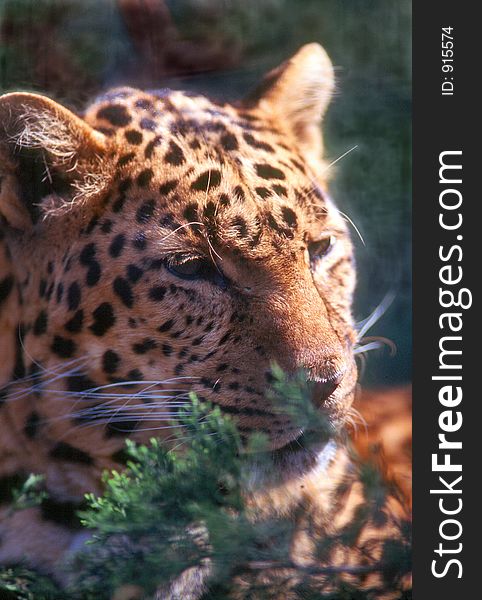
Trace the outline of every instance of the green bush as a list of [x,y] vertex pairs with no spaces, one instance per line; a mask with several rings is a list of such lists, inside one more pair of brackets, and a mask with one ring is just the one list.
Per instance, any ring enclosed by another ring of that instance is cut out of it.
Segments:
[[[104,473],[104,494],[100,497],[87,495],[88,508],[80,513],[83,526],[92,532],[92,538],[66,567],[71,582],[67,598],[83,600],[108,600],[124,585],[133,585],[142,590],[142,598],[152,598],[158,588],[173,580],[189,568],[209,565],[209,598],[226,598],[233,588],[235,576],[241,576],[245,582],[243,592],[245,598],[281,598],[288,584],[300,598],[368,600],[377,597],[377,588],[362,592],[346,583],[344,568],[332,568],[323,559],[335,546],[342,551],[357,547],[359,531],[369,522],[384,522],[388,519],[386,505],[389,489],[374,465],[359,463],[357,476],[363,487],[365,500],[351,521],[335,537],[321,534],[305,515],[315,541],[317,561],[310,567],[302,568],[291,563],[290,549],[295,527],[295,517],[271,517],[252,519],[243,495],[254,467],[272,472],[272,455],[266,451],[266,439],[257,434],[243,443],[233,421],[216,408],[200,403],[193,394],[178,418],[182,426],[177,433],[177,449],[169,450],[153,437],[149,445],[139,445],[127,440],[127,451],[130,457],[124,472]],[[308,386],[303,377],[287,381],[281,371],[274,369],[274,396],[272,400],[302,426],[316,434],[327,433],[327,425],[312,408]],[[410,569],[409,523],[398,523],[400,534],[385,543],[381,562],[362,568],[361,573],[380,572],[393,589],[399,589],[401,579]],[[0,592],[18,595],[6,596],[23,600],[53,600],[66,597],[52,583],[21,568],[4,571],[0,577]],[[43,498],[35,493],[38,480],[32,478],[17,495],[16,509],[20,510]],[[268,574],[268,584],[262,576],[282,567],[289,572],[281,580]],[[339,488],[340,500],[346,490]]]

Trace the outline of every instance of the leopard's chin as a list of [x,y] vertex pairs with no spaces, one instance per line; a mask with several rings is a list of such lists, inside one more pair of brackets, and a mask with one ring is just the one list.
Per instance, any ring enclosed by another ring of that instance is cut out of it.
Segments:
[[328,468],[336,453],[337,446],[335,440],[330,437],[314,436],[310,433],[300,431],[298,437],[281,447],[269,452],[269,459],[262,453],[258,460],[254,457],[249,479],[249,487],[275,487],[292,482],[313,474],[323,474]]
[[333,457],[336,446],[336,442],[346,422],[346,411],[339,408],[335,410],[331,407],[325,406],[322,410],[323,419],[320,420],[321,425],[315,429],[301,429],[286,440],[272,441],[272,446],[270,452],[273,466],[280,479],[284,481],[304,477],[312,471],[317,471],[325,469],[328,461]]
[[333,439],[319,436],[314,437],[303,430],[297,438],[280,448],[272,452],[273,462],[276,470],[283,480],[292,479],[303,477],[313,470],[324,470],[328,465],[336,449],[336,445]]

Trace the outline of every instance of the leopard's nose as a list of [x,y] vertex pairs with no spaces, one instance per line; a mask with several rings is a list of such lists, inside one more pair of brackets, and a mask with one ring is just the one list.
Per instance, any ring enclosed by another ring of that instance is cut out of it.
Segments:
[[326,401],[336,390],[342,381],[346,369],[338,370],[329,374],[328,377],[318,378],[313,378],[312,381],[314,381],[312,396],[312,401],[315,406],[321,407]]

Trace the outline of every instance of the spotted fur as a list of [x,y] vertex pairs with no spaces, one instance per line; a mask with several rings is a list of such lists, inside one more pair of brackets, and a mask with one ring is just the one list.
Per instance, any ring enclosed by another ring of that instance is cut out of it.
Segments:
[[168,444],[173,434],[168,425],[190,389],[236,418],[241,432],[265,431],[274,450],[283,455],[281,484],[266,487],[251,500],[256,510],[285,512],[307,497],[325,521],[334,510],[330,497],[350,466],[345,449],[339,447],[327,457],[309,450],[285,451],[302,433],[287,417],[276,413],[267,398],[272,361],[291,374],[302,368],[316,384],[313,401],[338,429],[343,425],[354,395],[356,376],[353,348],[357,338],[350,310],[355,279],[351,244],[345,223],[327,193],[327,164],[323,161],[320,122],[333,90],[333,69],[324,51],[316,43],[302,48],[292,59],[268,75],[258,90],[236,105],[217,103],[204,97],[171,90],[147,92],[129,88],[114,89],[92,103],[81,118],[46,97],[16,92],[0,97],[0,212],[3,220],[0,262],[0,343],[6,351],[0,366],[0,484],[5,488],[19,473],[42,472],[54,504],[26,511],[0,526],[0,561],[26,559],[35,566],[53,571],[73,543],[66,531],[69,511],[87,491],[100,492],[100,473],[119,464],[126,435],[142,442],[155,433]]

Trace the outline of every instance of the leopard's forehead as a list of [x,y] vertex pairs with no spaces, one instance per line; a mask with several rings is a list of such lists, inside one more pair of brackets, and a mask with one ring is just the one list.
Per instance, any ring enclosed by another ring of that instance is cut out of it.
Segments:
[[304,237],[309,229],[327,218],[328,209],[324,191],[285,132],[269,116],[254,109],[239,108],[228,104],[217,104],[205,97],[168,90],[149,93],[127,88],[113,91],[97,100],[85,113],[86,121],[111,139],[117,149],[116,172],[111,192],[113,212],[121,212],[127,204],[136,205],[136,218],[139,224],[147,223],[151,215],[160,217],[159,224],[174,236],[172,241],[190,239],[193,245],[207,239],[245,254],[273,253],[273,245],[278,249]]

